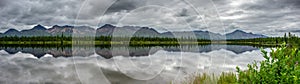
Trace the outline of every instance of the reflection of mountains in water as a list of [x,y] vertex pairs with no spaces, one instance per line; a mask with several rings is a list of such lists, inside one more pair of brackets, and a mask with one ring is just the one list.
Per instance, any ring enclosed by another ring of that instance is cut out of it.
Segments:
[[149,47],[151,46],[135,47],[127,47],[123,46],[111,47],[94,47],[96,48],[88,47],[67,47],[53,48],[33,47],[0,47],[0,50],[4,50],[10,54],[14,54],[18,52],[34,54],[33,55],[39,58],[42,57],[47,54],[53,55],[53,57],[59,57],[84,56],[90,56],[95,54],[95,53],[105,58],[111,58],[114,56],[147,56],[153,54],[155,54],[157,51],[162,50],[170,52],[192,52],[199,53],[206,52],[210,52],[214,50],[225,49],[233,52],[237,54],[239,54],[248,51],[257,50],[258,48],[252,46],[236,45],[188,45],[184,46],[155,46]]

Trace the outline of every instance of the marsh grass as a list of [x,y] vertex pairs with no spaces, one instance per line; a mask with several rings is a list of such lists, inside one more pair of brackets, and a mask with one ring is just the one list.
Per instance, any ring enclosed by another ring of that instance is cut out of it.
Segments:
[[186,77],[187,81],[183,81],[183,84],[232,84],[237,82],[237,77],[235,73],[231,72],[224,72],[218,75],[214,74],[209,74],[205,73],[199,74],[194,75],[187,78]]

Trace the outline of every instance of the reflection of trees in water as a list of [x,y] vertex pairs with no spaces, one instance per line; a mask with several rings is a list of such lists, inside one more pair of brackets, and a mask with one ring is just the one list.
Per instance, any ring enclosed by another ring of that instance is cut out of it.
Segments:
[[157,51],[162,50],[170,52],[196,52],[194,53],[210,52],[214,50],[225,49],[233,52],[238,54],[247,51],[257,50],[258,48],[253,46],[237,45],[192,45],[172,46],[133,46],[129,47],[123,46],[118,46],[114,47],[114,52],[112,55],[112,48],[109,46],[98,46],[94,47],[94,46],[89,47],[85,46],[79,46],[75,47],[65,46],[60,47],[56,46],[40,46],[36,47],[28,46],[17,46],[13,45],[15,46],[2,46],[1,45],[0,50],[4,50],[10,54],[14,54],[18,52],[34,54],[33,55],[39,58],[45,55],[46,54],[50,54],[54,56],[52,57],[59,57],[64,56],[62,57],[81,56],[90,56],[96,54],[108,59],[113,57],[113,55],[116,56],[146,56],[151,55],[156,53]]

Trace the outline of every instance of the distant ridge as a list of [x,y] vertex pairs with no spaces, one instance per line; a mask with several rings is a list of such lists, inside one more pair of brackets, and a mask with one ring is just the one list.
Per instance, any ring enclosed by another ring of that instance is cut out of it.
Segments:
[[0,35],[13,36],[20,35],[22,33],[15,29],[10,29],[8,30],[2,34]]
[[258,34],[248,33],[241,30],[236,30],[230,33],[225,34],[226,38],[229,39],[242,39],[257,38],[264,38],[268,37],[260,34]]
[[[223,35],[220,34],[207,31],[202,31],[198,30],[192,31],[183,31],[169,32],[171,31],[160,33],[152,28],[146,27],[132,26],[128,26],[118,27],[110,24],[106,24],[96,29],[93,28],[88,26],[68,26],[70,25],[61,26],[55,25],[49,28],[48,29],[43,26],[39,24],[30,29],[24,30],[19,31],[15,29],[10,29],[3,33],[0,33],[0,37],[7,36],[54,36],[63,34],[65,36],[71,36],[72,34],[76,34],[85,35],[92,34],[98,36],[110,36],[114,35],[127,36],[125,35],[129,33],[127,32],[134,32],[133,36],[140,37],[167,37],[171,38],[175,37],[174,35],[175,33],[177,38],[179,36],[183,37],[196,36],[196,38],[201,39],[213,39],[211,40],[220,39],[243,39],[260,38],[264,38],[268,37],[260,34],[258,34],[248,33],[241,30],[236,30],[230,33]],[[115,32],[116,29],[119,32]]]

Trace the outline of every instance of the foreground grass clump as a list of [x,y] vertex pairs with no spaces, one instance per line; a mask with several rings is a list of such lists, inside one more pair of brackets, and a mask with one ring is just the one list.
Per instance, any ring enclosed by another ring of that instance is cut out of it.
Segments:
[[298,63],[300,62],[300,53],[299,48],[287,47],[281,47],[274,50],[273,48],[269,54],[266,50],[261,50],[262,53],[265,59],[265,60],[262,61],[258,63],[254,61],[254,64],[248,64],[248,69],[246,70],[241,70],[238,66],[237,69],[237,73],[232,73],[234,72],[228,73],[223,73],[219,76],[209,75],[206,74],[196,75],[193,80],[187,83],[188,84],[300,84],[300,67]]
[[236,74],[231,72],[232,73],[227,72],[229,73],[223,73],[219,76],[213,75],[209,75],[205,73],[196,75],[192,81],[190,82],[186,82],[186,84],[229,84],[236,83],[237,81],[237,79]]

